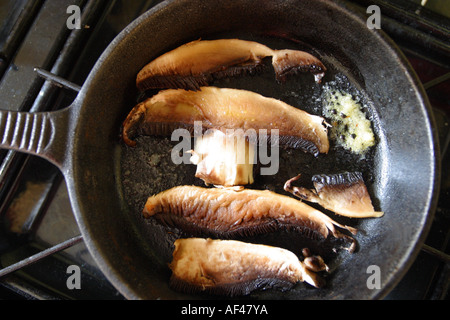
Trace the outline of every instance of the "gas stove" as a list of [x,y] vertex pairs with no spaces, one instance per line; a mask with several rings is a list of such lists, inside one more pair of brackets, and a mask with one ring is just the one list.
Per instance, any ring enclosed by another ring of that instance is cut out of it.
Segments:
[[[42,299],[51,300],[70,299],[89,300],[98,299],[115,300],[124,298],[106,279],[84,245],[71,208],[64,179],[58,169],[48,162],[37,157],[0,150],[0,271],[8,274],[0,278],[0,299]],[[162,1],[138,0],[129,1],[119,0],[0,0],[0,100],[2,109],[33,112],[59,110],[70,105],[100,55],[117,34],[137,17]],[[382,15],[382,29],[390,35],[408,58],[423,83],[434,111],[440,140],[442,168],[440,196],[431,230],[423,248],[406,275],[385,299],[448,299],[449,271],[450,182],[448,145],[450,140],[449,120],[450,114],[450,19],[447,14],[450,8],[436,12],[436,1],[373,1],[355,0],[346,2],[349,7],[364,13],[369,5],[375,4],[380,7]],[[76,265],[80,268],[83,290],[75,290],[68,282],[68,267]],[[79,12],[82,20],[76,19]]]

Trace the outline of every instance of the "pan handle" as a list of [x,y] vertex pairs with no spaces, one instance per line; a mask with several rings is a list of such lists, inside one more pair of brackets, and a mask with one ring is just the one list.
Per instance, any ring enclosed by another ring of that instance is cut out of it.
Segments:
[[71,106],[59,111],[29,113],[25,112],[5,111],[0,111],[0,130],[3,134],[0,140],[0,148],[12,150],[42,157],[62,169],[65,165],[70,146],[68,142],[68,136],[70,125]]

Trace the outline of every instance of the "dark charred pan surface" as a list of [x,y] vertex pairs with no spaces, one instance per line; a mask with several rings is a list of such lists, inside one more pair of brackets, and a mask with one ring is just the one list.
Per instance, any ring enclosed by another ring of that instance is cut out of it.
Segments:
[[[171,243],[186,234],[171,226],[162,227],[159,222],[151,219],[146,220],[142,216],[142,210],[148,197],[177,186],[186,185],[204,186],[203,181],[195,177],[196,166],[191,164],[174,164],[171,158],[171,151],[180,141],[171,141],[170,137],[141,136],[136,139],[136,147],[130,147],[121,142],[121,176],[123,192],[130,209],[145,226],[148,231],[150,241],[154,241],[163,263],[170,263],[172,248]],[[307,112],[314,115],[322,116],[325,93],[325,85],[358,97],[370,107],[365,111],[367,116],[372,122],[375,136],[378,132],[377,115],[357,80],[357,72],[337,63],[334,59],[315,54],[327,68],[327,72],[321,84],[316,83],[310,73],[300,73],[283,83],[278,83],[274,78],[273,68],[265,67],[259,73],[233,78],[216,79],[211,85],[218,87],[242,89],[252,91],[268,97],[279,99],[291,105],[300,106]],[[377,146],[371,149],[363,156],[351,152],[340,147],[330,138],[330,149],[327,155],[320,154],[317,158],[300,150],[285,148],[279,148],[279,166],[277,174],[268,176],[260,175],[260,169],[270,166],[259,162],[254,167],[255,182],[247,188],[262,190],[269,190],[285,195],[293,196],[283,189],[284,183],[290,178],[302,173],[300,184],[307,188],[313,188],[312,176],[324,174],[330,175],[342,172],[361,172],[372,196],[376,170],[375,158]],[[333,272],[349,253],[345,251],[337,253],[332,250],[336,245],[335,240],[312,239],[287,230],[255,236],[236,234],[236,238],[250,242],[274,245],[292,250],[299,254],[303,247],[309,247],[314,254],[321,255],[332,271],[327,278],[327,282],[333,282]],[[286,48],[315,52],[304,44],[271,37],[242,35],[240,38],[256,41],[275,48]],[[361,222],[327,212],[330,217],[339,223],[357,228]],[[158,92],[154,89],[136,98],[136,104]],[[167,234],[160,244],[151,234]],[[364,229],[362,233],[356,236],[357,241],[364,236]],[[291,290],[301,290],[305,287],[300,285]],[[323,211],[321,207],[315,204],[309,205]],[[373,197],[375,209],[378,204],[377,199]],[[218,35],[217,38],[223,38],[227,35]],[[170,226],[174,221],[166,221]],[[129,111],[135,106],[130,104]]]

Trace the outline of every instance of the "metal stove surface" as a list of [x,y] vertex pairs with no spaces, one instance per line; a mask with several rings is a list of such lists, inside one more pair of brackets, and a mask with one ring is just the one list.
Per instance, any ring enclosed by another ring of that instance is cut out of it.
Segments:
[[[2,109],[26,111],[46,111],[67,107],[76,95],[76,91],[58,86],[38,75],[36,67],[62,77],[77,85],[81,86],[99,56],[115,36],[136,17],[161,1],[114,1],[82,0],[10,1],[0,0],[0,98]],[[79,231],[72,212],[64,180],[58,170],[47,162],[38,158],[0,150],[0,269],[13,264],[79,235]],[[69,248],[51,255],[0,279],[0,299],[124,299],[108,281],[93,260],[83,242],[77,242]],[[443,165],[441,195],[433,227],[422,251],[408,273],[386,299],[448,299],[449,269],[448,245],[450,212],[449,196],[450,182],[448,166]],[[448,64],[450,49],[438,47],[427,56],[427,41],[419,47],[402,37],[402,29],[397,28],[398,24],[411,28],[410,24],[401,21],[395,14],[409,12],[410,8],[408,2],[399,0],[400,12],[384,6],[386,1],[378,1],[383,13],[387,12],[382,21],[390,22],[382,27],[401,45],[424,84],[428,85],[428,93],[435,110],[444,158],[442,163],[450,163],[448,154],[450,103],[448,73],[450,68]],[[67,6],[77,4],[83,10],[82,29],[71,31],[67,29]],[[67,268],[73,264],[81,268],[81,290],[69,289]],[[364,10],[368,7],[365,1],[355,1],[348,2],[356,10]],[[450,25],[446,25],[443,43],[448,42]],[[414,4],[414,12],[418,9],[428,11],[413,1],[409,1]],[[423,15],[423,11],[415,14],[414,20]]]

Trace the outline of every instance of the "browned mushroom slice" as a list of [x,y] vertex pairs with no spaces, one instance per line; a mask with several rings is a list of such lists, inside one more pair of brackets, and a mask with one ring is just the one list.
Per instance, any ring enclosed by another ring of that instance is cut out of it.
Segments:
[[140,90],[178,88],[190,90],[197,90],[202,86],[207,86],[216,78],[236,76],[247,73],[254,73],[262,64],[262,60],[267,57],[271,57],[278,81],[283,82],[288,74],[295,73],[299,71],[309,71],[315,75],[316,82],[320,83],[326,69],[320,60],[306,52],[294,50],[273,50],[262,44],[255,42],[236,39],[221,39],[219,40],[199,40],[190,42],[162,55],[151,62],[140,71],[135,82]]
[[201,123],[203,128],[208,129],[212,128],[224,131],[230,129],[254,130],[259,138],[261,130],[270,135],[274,129],[279,136],[280,145],[301,149],[316,156],[320,153],[327,153],[329,149],[328,130],[323,118],[313,115],[289,105],[279,100],[265,97],[251,91],[211,87],[202,87],[200,91],[188,91],[181,89],[171,89],[163,91],[139,104],[130,112],[123,125],[123,139],[130,147],[135,145],[134,137],[141,134],[152,135],[169,135],[177,128],[193,128],[196,121]]
[[224,133],[218,130],[210,130],[203,135],[203,137],[197,139],[194,150],[189,151],[192,155],[190,161],[197,166],[196,177],[202,179],[206,185],[212,185],[229,187],[242,186],[254,183],[253,172],[253,167],[255,155],[255,144],[247,140],[245,136],[239,132]]
[[302,250],[302,254],[304,257],[303,264],[304,262],[305,267],[312,271],[316,272],[325,271],[329,273],[330,269],[325,263],[325,262],[321,256],[313,255],[311,253],[309,249],[310,248],[305,248],[303,249]]
[[173,259],[169,266],[172,271],[170,285],[176,290],[191,293],[202,292],[212,294],[218,294],[230,296],[242,296],[250,294],[253,290],[273,288],[284,290],[288,289],[299,282],[305,282],[315,287],[320,287],[324,286],[324,280],[304,265],[294,253],[285,249],[269,246],[229,240],[216,240],[196,238],[180,239],[175,241],[175,248],[173,252]]
[[186,232],[200,236],[204,235],[213,237],[230,238],[237,236],[250,236],[273,231],[290,230],[298,231],[310,238],[319,240],[325,239],[329,236],[343,240],[346,250],[353,252],[356,245],[355,239],[338,231],[336,227],[345,229],[355,234],[357,229],[339,224],[321,212],[302,202],[288,196],[281,195],[267,190],[262,191],[246,189],[239,191],[223,188],[204,188],[193,186],[181,186],[167,190],[148,198],[143,213],[145,218],[153,217],[165,224],[177,227]]
[[300,178],[300,175],[287,181],[284,188],[287,191],[304,200],[317,203],[323,207],[340,215],[355,218],[381,217],[385,213],[375,211],[369,194],[361,173],[357,172],[354,173],[347,173],[332,175],[317,175],[313,177],[313,183],[316,190],[311,190],[301,187],[292,186],[292,183]]

